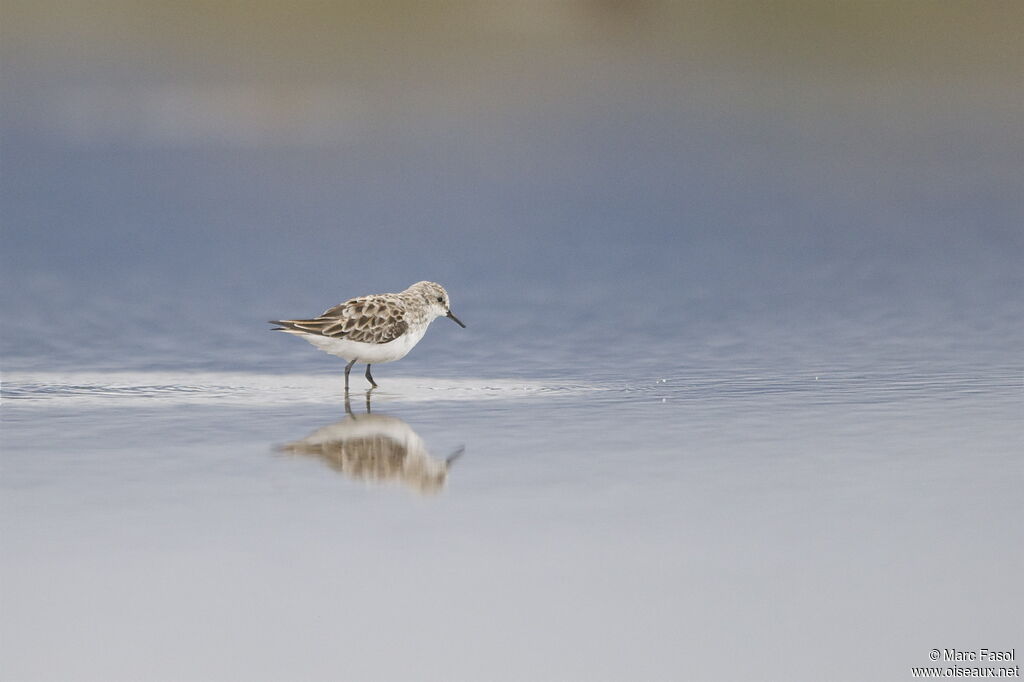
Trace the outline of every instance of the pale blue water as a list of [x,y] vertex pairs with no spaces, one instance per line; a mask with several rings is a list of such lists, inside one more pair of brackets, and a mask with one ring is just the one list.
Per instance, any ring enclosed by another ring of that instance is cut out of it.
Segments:
[[[946,640],[1014,645],[1021,562],[1021,374],[980,369],[914,373],[901,366],[877,372],[790,376],[708,367],[655,380],[586,383],[392,380],[373,398],[372,410],[404,420],[438,460],[463,447],[441,490],[425,497],[400,476],[369,483],[329,468],[324,462],[274,450],[346,417],[328,381],[311,375],[305,392],[298,375],[199,375],[115,376],[116,386],[102,386],[94,376],[17,375],[5,384],[3,505],[5,640],[10,677],[89,678],[251,678],[492,679],[770,676],[773,669],[807,680],[828,669],[840,678],[864,678],[872,665],[901,670]],[[739,635],[750,643],[724,670],[719,660]],[[876,652],[869,666],[847,653],[850,639]],[[777,650],[794,640],[806,648],[797,660]],[[352,407],[357,421],[366,408],[358,398]]]
[[[933,648],[1024,648],[1020,617],[1024,563],[1024,225],[1018,83],[1005,48],[1019,14],[988,20],[972,11],[880,18],[865,10],[793,37],[774,14],[740,30],[738,17],[650,3],[652,44],[623,29],[556,29],[531,33],[515,19],[498,34],[470,22],[460,60],[357,58],[374,76],[355,75],[294,36],[250,66],[249,51],[153,57],[145,41],[108,44],[62,23],[81,43],[49,40],[50,19],[24,23],[5,40],[0,317],[2,380],[0,494],[0,678],[14,680],[907,679]],[[444,283],[467,330],[440,319],[406,360],[373,368],[379,384],[367,419],[361,367],[346,414],[340,362],[293,338],[269,332],[268,318],[316,313],[352,295],[400,289],[424,277]],[[355,123],[295,85],[287,64],[322,90],[370,108]],[[975,51],[951,65],[940,37],[960,31]],[[106,20],[144,36],[148,21],[123,8]],[[898,50],[866,29],[877,22],[907,37]],[[291,454],[281,446],[327,435],[319,453]],[[834,52],[800,41],[836,33]],[[370,440],[393,455],[359,456]]]

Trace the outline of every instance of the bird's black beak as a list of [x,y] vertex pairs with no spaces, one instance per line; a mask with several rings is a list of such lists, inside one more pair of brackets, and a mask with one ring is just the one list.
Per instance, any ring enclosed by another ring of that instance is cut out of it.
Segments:
[[449,310],[446,317],[452,320],[462,327],[462,328],[466,328],[466,325],[462,322]]

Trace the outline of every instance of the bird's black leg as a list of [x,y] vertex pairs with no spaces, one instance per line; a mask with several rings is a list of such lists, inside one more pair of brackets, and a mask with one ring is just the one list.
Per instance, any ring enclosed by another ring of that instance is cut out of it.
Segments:
[[348,363],[345,368],[345,389],[348,393],[349,385],[349,375],[352,368],[357,361],[354,359]]
[[371,384],[373,388],[378,387],[372,376],[370,370],[371,365],[367,364],[365,376],[366,378]]

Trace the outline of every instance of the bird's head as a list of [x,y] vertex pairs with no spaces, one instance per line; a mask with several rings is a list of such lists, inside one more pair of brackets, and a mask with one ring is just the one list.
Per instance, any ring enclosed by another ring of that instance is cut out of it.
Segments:
[[409,287],[408,292],[421,296],[424,300],[433,317],[447,317],[464,328],[467,327],[451,311],[448,293],[440,284],[428,281],[421,281]]

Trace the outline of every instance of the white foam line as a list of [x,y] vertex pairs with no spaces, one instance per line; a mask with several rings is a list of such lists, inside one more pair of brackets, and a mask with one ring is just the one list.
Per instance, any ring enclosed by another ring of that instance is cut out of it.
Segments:
[[[192,404],[244,405],[305,404],[336,404],[344,397],[343,379],[341,375],[267,374],[231,372],[176,373],[171,372],[5,372],[2,377],[3,405],[79,407],[168,406]],[[552,397],[574,395],[600,390],[600,386],[588,384],[556,384],[533,380],[509,379],[449,379],[418,377],[379,377],[381,387],[372,393],[373,402],[410,401],[519,400],[547,396]],[[362,400],[365,394],[362,377],[354,378],[351,400]]]

